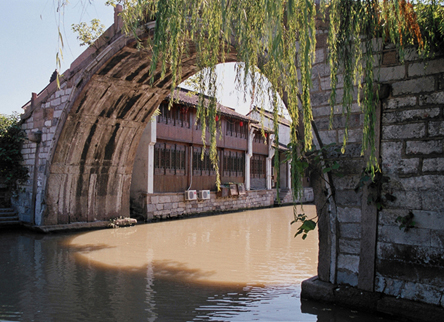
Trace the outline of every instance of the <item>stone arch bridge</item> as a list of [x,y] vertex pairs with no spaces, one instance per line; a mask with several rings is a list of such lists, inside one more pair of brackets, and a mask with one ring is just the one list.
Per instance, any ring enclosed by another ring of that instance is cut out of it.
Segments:
[[[27,153],[29,149],[24,149],[26,163],[30,168],[32,185],[25,188],[28,193],[22,196],[26,201],[18,203],[28,205],[23,219],[37,225],[52,225],[76,222],[88,222],[120,216],[129,216],[130,204],[130,197],[129,193],[135,155],[142,134],[154,111],[170,92],[171,76],[167,74],[165,78],[160,81],[160,70],[156,71],[154,84],[150,84],[149,73],[151,57],[149,52],[136,50],[136,42],[120,32],[121,24],[120,18],[116,15],[115,22],[97,42],[74,61],[62,77],[60,89],[57,89],[55,80],[38,95],[33,94],[30,102],[25,107],[24,122],[23,126],[34,139],[30,146],[32,153]],[[183,61],[183,79],[196,73],[195,58],[192,51]],[[149,37],[156,24],[152,23],[146,26],[148,31],[142,37]],[[236,56],[232,55],[227,59],[234,60]]]
[[[377,130],[378,153],[383,173],[390,181],[355,190],[365,165],[361,150],[363,116],[355,98],[349,122],[349,142],[344,155],[332,153],[330,157],[340,162],[341,177],[329,176],[313,170],[311,179],[319,217],[319,258],[318,277],[303,284],[303,296],[322,300],[343,302],[356,307],[365,307],[387,313],[391,307],[403,307],[397,312],[420,320],[443,312],[444,298],[444,60],[440,55],[424,64],[414,49],[408,50],[404,62],[400,62],[394,48],[375,40],[380,45],[376,57],[381,88]],[[91,221],[129,215],[131,178],[136,151],[143,132],[155,109],[169,92],[170,78],[157,79],[152,87],[148,83],[150,53],[136,50],[134,41],[120,33],[121,22],[116,11],[115,22],[97,42],[73,62],[62,78],[60,90],[53,82],[24,106],[23,127],[29,138],[23,148],[25,163],[30,168],[30,179],[14,202],[22,222],[42,226]],[[345,118],[339,106],[334,110],[333,128],[329,127],[330,108],[329,104],[330,88],[329,68],[327,64],[326,33],[319,27],[312,91],[315,142],[317,146],[343,141]],[[183,79],[196,73],[192,49],[191,54],[183,60]],[[415,225],[409,229],[400,229],[396,219],[414,217]],[[377,209],[373,201],[375,196],[381,197],[383,209]],[[154,27],[147,25],[147,38]],[[406,301],[416,301],[414,305],[402,305]],[[427,305],[426,312],[416,305]],[[233,53],[227,60],[236,61]],[[342,95],[338,88],[338,102]],[[348,286],[339,289],[335,285]],[[350,293],[341,293],[348,288]]]

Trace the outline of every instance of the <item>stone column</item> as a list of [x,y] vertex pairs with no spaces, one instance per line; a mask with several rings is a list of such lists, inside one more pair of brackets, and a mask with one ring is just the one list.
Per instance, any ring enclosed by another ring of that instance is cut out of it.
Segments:
[[249,133],[247,138],[248,142],[248,148],[247,152],[245,156],[245,186],[246,190],[250,190],[251,186],[250,179],[250,164],[251,158],[253,154],[253,140],[254,130],[251,126],[249,129]]
[[272,160],[275,150],[273,146],[274,136],[275,135],[270,134],[269,136],[268,147],[269,153],[267,158],[266,159],[266,189],[271,191],[272,187],[272,174],[273,176],[272,169]]
[[287,161],[287,188],[290,189],[292,188],[291,171],[291,161]]
[[116,33],[122,29],[123,25],[123,20],[120,14],[123,10],[123,9],[122,5],[118,4],[114,9],[114,30]]
[[154,146],[156,142],[157,118],[153,118],[147,125],[143,133],[139,144],[134,163],[131,185],[131,198],[135,209],[139,209],[141,211],[146,208],[146,194],[153,193],[154,191]]
[[154,120],[149,122],[147,127],[148,133],[149,131],[148,144],[148,151],[147,180],[147,192],[149,193],[153,193],[154,191],[154,144],[155,146],[157,139],[156,141],[157,135],[156,137],[157,125],[157,116]]

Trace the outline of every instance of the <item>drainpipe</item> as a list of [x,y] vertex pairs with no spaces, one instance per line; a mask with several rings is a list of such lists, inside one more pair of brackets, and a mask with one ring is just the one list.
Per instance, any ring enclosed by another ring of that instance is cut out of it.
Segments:
[[291,176],[291,162],[289,161],[287,161],[287,187],[290,191],[292,189]]
[[251,186],[250,175],[250,161],[253,154],[253,143],[252,145],[253,140],[253,136],[254,130],[251,126],[251,124],[249,124],[249,130],[247,140],[248,147],[245,159],[245,188],[246,190],[250,190]]
[[272,159],[275,152],[275,150],[273,147],[274,136],[275,135],[271,134],[269,135],[268,148],[269,153],[266,162],[266,186],[267,190],[271,190],[272,188]]
[[189,159],[188,157],[189,163],[189,174],[190,182],[189,186],[187,190],[190,190],[192,185],[193,167],[193,156],[194,158],[193,151],[193,144],[190,145],[189,153]]
[[149,128],[149,132],[148,153],[148,166],[147,173],[148,171],[147,180],[147,193],[151,195],[154,191],[154,147],[157,141],[157,117],[156,117],[148,123]]

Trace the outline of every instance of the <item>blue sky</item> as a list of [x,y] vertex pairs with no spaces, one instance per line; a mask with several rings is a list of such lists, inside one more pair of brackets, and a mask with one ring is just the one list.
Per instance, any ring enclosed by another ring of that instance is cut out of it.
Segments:
[[[38,93],[49,83],[50,76],[56,68],[56,54],[58,50],[58,35],[57,22],[58,16],[56,12],[57,0],[13,0],[4,4],[3,14],[0,20],[1,33],[0,68],[0,114],[9,114],[13,111],[22,112],[21,107],[30,100],[32,91]],[[85,21],[90,22],[94,17],[98,17],[108,28],[113,22],[113,8],[104,5],[105,0],[70,0],[63,16],[62,14],[61,30],[65,46],[63,51],[64,57],[61,70],[63,71],[69,68],[70,64],[86,47],[80,47],[76,37],[71,30],[71,24]]]
[[[82,53],[86,48],[80,46],[75,34],[71,30],[71,23],[90,22],[92,18],[97,18],[108,28],[113,22],[113,8],[105,5],[105,0],[70,0],[62,15],[58,15],[56,11],[58,0],[15,0],[6,2],[3,16],[0,20],[1,33],[0,68],[0,114],[22,113],[21,107],[30,100],[32,92],[39,93],[49,82],[50,76],[56,68],[56,56],[59,46],[57,25],[60,18],[61,31],[64,41],[63,57],[61,73],[68,69],[72,61]],[[219,75],[223,77],[222,83],[223,89],[218,95],[218,99],[221,104],[235,108],[239,112],[245,114],[249,111],[251,101],[243,102],[243,92],[236,91],[234,79],[234,64],[226,64],[229,66],[219,68]]]

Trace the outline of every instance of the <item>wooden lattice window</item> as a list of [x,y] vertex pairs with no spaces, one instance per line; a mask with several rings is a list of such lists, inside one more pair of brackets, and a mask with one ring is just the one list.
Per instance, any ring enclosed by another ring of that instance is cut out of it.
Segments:
[[227,119],[226,122],[226,135],[229,136],[241,138],[246,139],[247,137],[246,132],[247,134],[247,126],[245,125],[243,121],[239,121],[231,119]]
[[252,177],[257,178],[265,178],[266,172],[266,157],[262,155],[254,155],[251,159],[251,167],[250,173]]
[[154,173],[157,175],[186,175],[186,152],[187,148],[185,145],[160,142],[155,144],[154,151]]
[[172,106],[170,110],[167,103],[162,103],[159,107],[160,113],[157,118],[157,122],[160,123],[167,124],[172,126],[190,128],[190,115],[189,110],[187,107],[175,105]]
[[224,152],[223,169],[223,173],[225,177],[242,177],[244,176],[245,162],[244,164],[245,160],[244,152],[240,151],[235,151],[225,150]]
[[261,143],[265,144],[266,143],[266,139],[267,133],[265,133],[265,138],[262,134],[261,131],[255,131],[254,138],[254,142],[257,143]]
[[160,123],[167,124],[167,115],[169,111],[168,110],[168,105],[165,103],[161,103],[159,107],[159,111],[160,113],[157,117],[157,122]]
[[199,176],[202,175],[202,167],[201,154],[202,148],[198,147],[194,147],[193,150],[193,175]]
[[186,145],[176,144],[175,155],[174,159],[175,161],[175,169],[176,175],[185,175],[186,159]]
[[154,149],[154,173],[157,175],[163,175],[164,173],[164,168],[162,160],[163,160],[163,155],[165,144],[163,143],[159,143],[159,142],[155,144]]
[[237,159],[238,163],[237,170],[237,177],[242,177],[244,176],[245,164],[245,157],[243,152],[237,152]]

